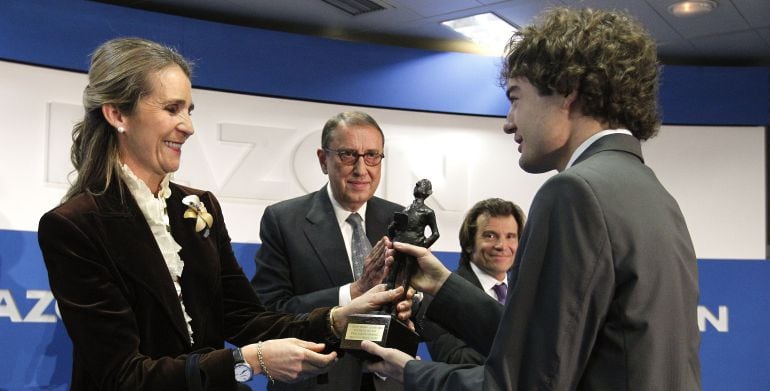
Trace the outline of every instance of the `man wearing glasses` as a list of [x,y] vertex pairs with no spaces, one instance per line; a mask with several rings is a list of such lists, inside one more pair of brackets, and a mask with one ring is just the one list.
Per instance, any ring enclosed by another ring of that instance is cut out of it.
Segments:
[[[327,120],[322,132],[321,147],[316,151],[322,171],[329,176],[328,184],[315,192],[266,207],[261,223],[260,234],[262,244],[255,258],[257,268],[252,283],[262,302],[269,310],[296,313],[306,313],[318,307],[343,305],[382,281],[384,257],[379,256],[384,250],[384,243],[378,243],[385,234],[395,212],[403,210],[402,206],[373,196],[380,181],[384,145],[384,136],[379,126],[371,116],[362,112],[343,112]],[[351,355],[346,355],[329,371],[328,375],[310,379],[298,384],[275,384],[270,387],[275,390],[386,390],[401,389],[401,385],[362,373],[360,363]]]

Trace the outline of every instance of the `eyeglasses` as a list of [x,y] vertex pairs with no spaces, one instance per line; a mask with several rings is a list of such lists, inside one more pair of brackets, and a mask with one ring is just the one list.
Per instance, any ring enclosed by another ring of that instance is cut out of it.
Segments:
[[360,154],[353,150],[345,149],[336,150],[328,148],[322,148],[327,152],[335,153],[343,164],[348,165],[355,165],[360,157],[363,157],[364,163],[369,166],[376,166],[380,164],[385,155],[381,153],[373,151],[368,151]]

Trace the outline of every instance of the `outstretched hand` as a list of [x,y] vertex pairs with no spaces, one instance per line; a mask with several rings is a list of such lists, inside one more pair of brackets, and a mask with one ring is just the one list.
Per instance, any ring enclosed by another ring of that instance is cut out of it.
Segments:
[[[263,341],[261,347],[263,361],[270,376],[277,381],[292,383],[327,372],[337,360],[337,353],[321,354],[325,347],[323,343],[315,343],[293,338]],[[257,373],[262,371],[257,352],[257,344],[250,344],[241,349],[246,360]]]
[[355,299],[369,290],[376,285],[381,283],[386,275],[386,264],[385,259],[386,255],[386,251],[392,244],[386,235],[378,241],[365,259],[362,274],[360,278],[351,284],[350,289],[351,299]]

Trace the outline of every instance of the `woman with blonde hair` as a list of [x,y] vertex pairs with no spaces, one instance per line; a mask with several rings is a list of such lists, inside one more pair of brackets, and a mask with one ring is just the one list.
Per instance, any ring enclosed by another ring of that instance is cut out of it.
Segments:
[[[256,296],[233,253],[219,203],[211,193],[172,183],[171,174],[178,169],[184,143],[195,132],[190,117],[193,107],[189,63],[173,49],[148,40],[122,37],[102,44],[93,55],[83,99],[86,117],[74,127],[71,158],[78,175],[61,204],[41,217],[38,234],[53,293],[57,299],[62,318],[73,343],[73,390],[155,389],[162,390],[233,390],[259,372],[271,380],[290,382],[325,372],[338,356],[331,349],[344,328],[347,314],[365,312],[397,298],[401,290],[386,291],[381,284],[345,307],[317,309],[308,314],[294,315],[267,312]],[[399,304],[403,316],[408,316],[409,304]],[[241,348],[224,349],[225,341]]]

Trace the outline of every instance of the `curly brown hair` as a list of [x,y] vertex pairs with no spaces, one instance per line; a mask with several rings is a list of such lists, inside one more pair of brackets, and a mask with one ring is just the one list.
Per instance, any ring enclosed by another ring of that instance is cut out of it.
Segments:
[[621,12],[585,9],[553,8],[544,13],[538,23],[527,27],[514,34],[506,47],[505,61],[501,75],[503,82],[511,78],[524,77],[543,95],[559,94],[565,96],[574,91],[578,92],[577,103],[582,113],[607,123],[612,128],[628,128],[637,139],[645,140],[655,135],[660,127],[660,117],[657,99],[659,66],[655,43],[645,29],[627,14]]

